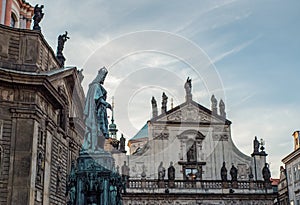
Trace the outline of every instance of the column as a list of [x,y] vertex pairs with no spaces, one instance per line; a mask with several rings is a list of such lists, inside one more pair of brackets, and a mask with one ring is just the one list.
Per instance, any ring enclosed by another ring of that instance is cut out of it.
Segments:
[[7,0],[6,3],[5,14],[5,18],[4,23],[6,26],[10,26],[11,14],[12,4],[12,0]]

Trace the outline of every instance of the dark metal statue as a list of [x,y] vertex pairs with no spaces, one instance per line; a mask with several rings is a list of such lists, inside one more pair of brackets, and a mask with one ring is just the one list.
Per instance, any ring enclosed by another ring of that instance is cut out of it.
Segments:
[[60,63],[61,66],[64,66],[64,63],[66,59],[65,58],[62,52],[63,51],[65,42],[69,39],[71,38],[67,36],[68,34],[67,30],[66,32],[65,30],[65,34],[59,35],[58,38],[57,54],[57,58]]
[[263,167],[262,172],[263,178],[265,182],[270,182],[271,175],[268,164],[269,163],[265,163],[265,166]]
[[227,163],[223,162],[223,165],[221,169],[221,180],[223,181],[227,181],[227,173],[226,164]]
[[94,151],[103,150],[104,146],[104,141],[109,138],[107,112],[107,108],[112,109],[111,105],[106,101],[107,96],[107,92],[102,85],[103,85],[105,79],[108,72],[106,68],[104,67],[98,71],[98,74],[94,80],[89,84],[89,88],[86,99],[84,112],[85,124],[86,128],[84,140],[83,145],[83,150]]
[[253,141],[253,147],[254,149],[253,154],[255,154],[259,153],[259,149],[260,145],[259,140],[258,142],[256,135],[255,138]]
[[42,19],[44,15],[44,12],[43,14],[42,9],[45,7],[42,5],[39,7],[37,3],[34,9],[34,14],[33,19],[34,21],[33,30],[37,30],[39,31],[41,30],[41,26],[40,28],[39,24]]
[[175,169],[173,165],[173,162],[170,162],[170,165],[168,169],[168,180],[175,180]]
[[231,179],[233,181],[237,181],[237,177],[238,171],[236,167],[234,165],[233,163],[230,171]]

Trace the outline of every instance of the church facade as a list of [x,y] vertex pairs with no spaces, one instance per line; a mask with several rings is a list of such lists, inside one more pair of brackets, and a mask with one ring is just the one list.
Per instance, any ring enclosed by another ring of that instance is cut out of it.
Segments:
[[132,146],[137,142],[136,138],[145,140],[145,145],[139,148],[131,155],[125,160],[129,171],[129,177],[124,202],[129,205],[140,204],[272,204],[275,196],[269,181],[270,175],[266,161],[266,155],[263,145],[255,138],[253,142],[253,152],[251,156],[244,155],[234,144],[231,137],[231,121],[226,119],[225,104],[221,99],[218,110],[216,96],[211,97],[211,110],[192,100],[191,81],[189,78],[184,86],[186,91],[186,101],[167,111],[167,96],[163,92],[161,114],[158,115],[157,102],[153,96],[152,101],[153,116],[138,134],[128,144]]

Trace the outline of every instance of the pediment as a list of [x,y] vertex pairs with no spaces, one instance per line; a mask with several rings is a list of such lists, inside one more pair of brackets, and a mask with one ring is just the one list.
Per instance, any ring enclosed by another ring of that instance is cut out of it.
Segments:
[[227,120],[223,118],[222,117],[212,113],[211,111],[195,102],[190,102],[192,103],[185,103],[167,112],[166,114],[158,116],[155,120],[155,121],[160,122],[165,122],[184,123],[225,123],[223,122]]

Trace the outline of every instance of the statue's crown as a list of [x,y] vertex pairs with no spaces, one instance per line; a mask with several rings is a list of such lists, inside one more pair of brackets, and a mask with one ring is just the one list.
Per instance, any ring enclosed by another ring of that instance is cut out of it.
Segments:
[[103,68],[99,69],[98,74],[99,75],[103,76],[107,74],[108,72],[108,71],[105,67],[101,67]]

